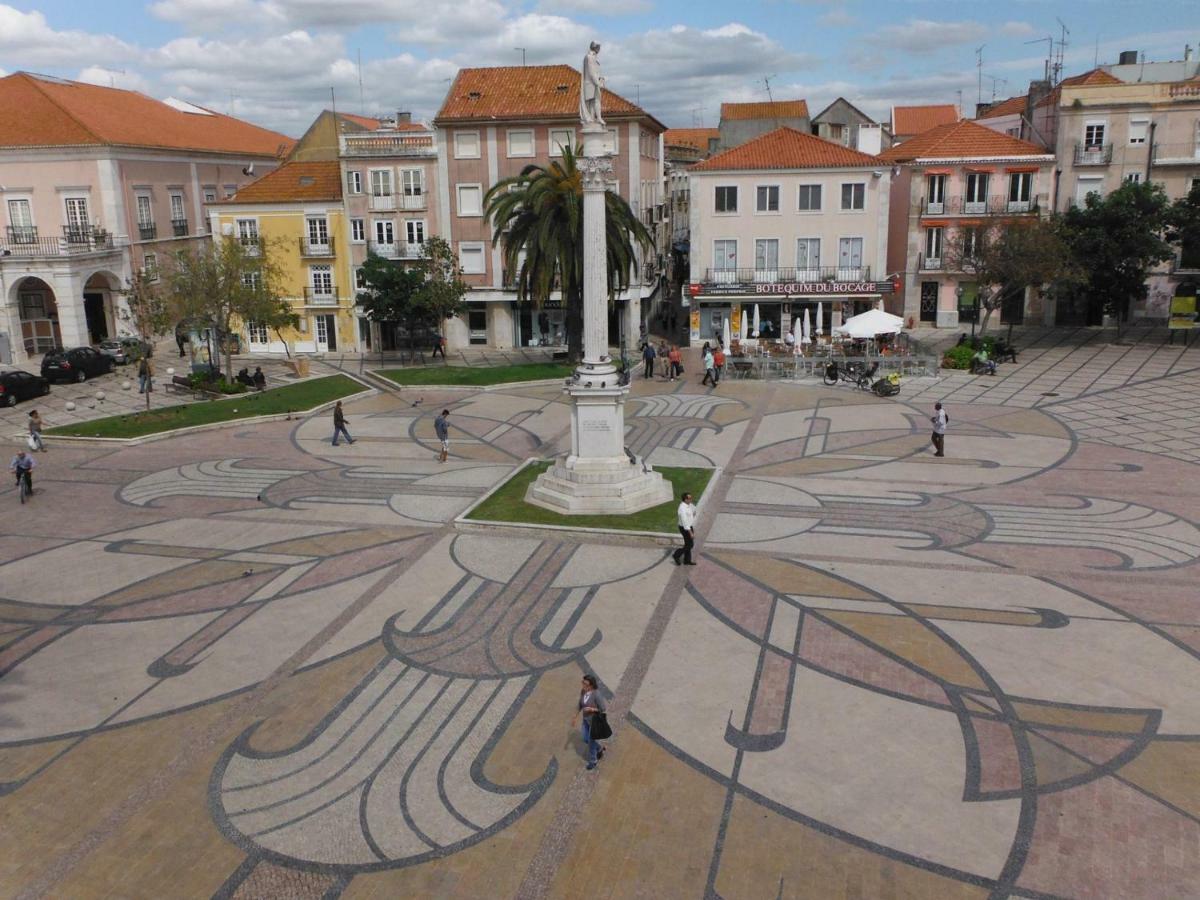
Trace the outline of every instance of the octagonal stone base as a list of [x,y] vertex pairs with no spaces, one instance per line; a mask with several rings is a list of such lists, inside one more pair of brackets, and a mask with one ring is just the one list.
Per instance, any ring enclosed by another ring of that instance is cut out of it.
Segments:
[[614,458],[582,458],[569,456],[554,465],[531,484],[525,496],[526,502],[563,514],[620,514],[637,512],[670,501],[673,496],[672,486],[661,474],[645,467],[640,459],[633,465],[626,456]]

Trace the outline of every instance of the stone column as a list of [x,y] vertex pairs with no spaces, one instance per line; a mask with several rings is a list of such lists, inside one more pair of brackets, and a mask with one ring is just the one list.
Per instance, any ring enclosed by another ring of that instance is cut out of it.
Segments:
[[607,302],[608,296],[606,238],[606,191],[614,168],[604,146],[608,132],[602,127],[584,128],[583,154],[578,163],[582,178],[584,215],[583,220],[584,269],[583,274],[583,319],[584,357],[581,372],[592,375],[610,374],[617,371],[609,358]]

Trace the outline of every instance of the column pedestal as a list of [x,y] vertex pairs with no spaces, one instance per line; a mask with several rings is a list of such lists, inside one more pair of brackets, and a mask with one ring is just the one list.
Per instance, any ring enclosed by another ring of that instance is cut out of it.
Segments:
[[583,127],[583,147],[578,163],[582,176],[584,200],[583,238],[584,248],[584,270],[583,281],[584,357],[564,391],[572,397],[572,451],[530,485],[525,498],[526,502],[564,514],[622,514],[635,512],[670,501],[673,494],[670,483],[624,447],[624,403],[629,387],[619,383],[620,377],[608,353],[607,314],[607,274],[605,193],[613,165],[605,145],[607,131],[601,124]]

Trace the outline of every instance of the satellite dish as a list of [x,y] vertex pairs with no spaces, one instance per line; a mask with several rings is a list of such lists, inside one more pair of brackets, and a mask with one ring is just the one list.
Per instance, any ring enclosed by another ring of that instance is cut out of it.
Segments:
[[251,163],[242,169],[243,175],[249,176],[253,175],[254,171],[254,165],[255,164]]

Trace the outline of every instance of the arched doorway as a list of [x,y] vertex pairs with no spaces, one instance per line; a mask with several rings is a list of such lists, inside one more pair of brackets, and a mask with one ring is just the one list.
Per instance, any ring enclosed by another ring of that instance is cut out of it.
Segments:
[[35,277],[26,277],[17,282],[14,288],[20,319],[21,337],[26,355],[41,354],[62,346],[57,301],[52,288],[44,281]]
[[120,280],[110,272],[96,272],[89,277],[85,283],[83,293],[83,302],[89,339],[92,344],[117,336],[119,330],[117,320],[117,304],[114,296],[120,289]]

